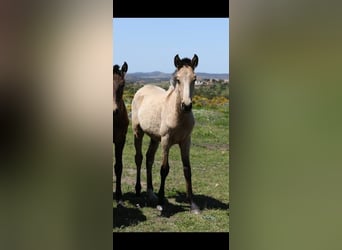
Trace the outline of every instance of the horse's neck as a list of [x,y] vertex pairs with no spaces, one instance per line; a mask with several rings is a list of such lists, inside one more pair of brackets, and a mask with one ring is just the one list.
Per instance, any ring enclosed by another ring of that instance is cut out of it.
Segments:
[[125,104],[123,99],[121,99],[118,104],[119,108],[122,112],[127,113]]
[[178,83],[176,86],[169,90],[170,92],[167,97],[166,99],[166,103],[167,111],[170,115],[179,116],[181,113],[181,92],[179,88],[179,87]]
[[128,116],[127,110],[125,104],[123,100],[121,101],[120,101],[118,105],[119,107],[119,116],[122,124],[127,125],[129,121]]

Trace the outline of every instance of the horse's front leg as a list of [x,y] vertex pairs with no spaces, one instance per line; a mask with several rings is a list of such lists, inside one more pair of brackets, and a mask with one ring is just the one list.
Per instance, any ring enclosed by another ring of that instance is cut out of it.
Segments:
[[189,137],[188,139],[179,144],[180,148],[183,167],[184,176],[186,181],[187,197],[190,203],[190,208],[192,213],[196,213],[196,214],[200,213],[200,210],[193,200],[192,184],[191,177],[191,171],[190,160],[189,158],[190,152],[191,138]]
[[125,139],[116,143],[115,144],[115,164],[114,166],[116,178],[116,200],[118,204],[119,205],[123,205],[122,197],[121,184],[122,170],[123,166],[122,161],[122,156],[123,150],[125,143]]
[[140,127],[135,127],[137,128],[133,128],[134,132],[134,143],[136,154],[135,153],[136,172],[136,183],[135,188],[136,192],[136,196],[140,196],[141,192],[141,179],[140,179],[142,160],[143,160],[142,151],[142,142],[144,134]]
[[159,142],[155,140],[151,139],[150,142],[149,147],[146,154],[146,164],[147,184],[147,189],[148,199],[151,201],[156,202],[158,198],[157,197],[154,193],[153,191],[152,172],[152,167],[154,162],[155,156],[155,154],[158,148],[159,144]]
[[158,194],[158,210],[163,210],[164,201],[165,197],[165,190],[164,192],[165,186],[165,181],[167,176],[169,172],[169,161],[168,161],[170,145],[169,146],[169,141],[167,136],[163,137],[162,137],[161,141],[162,153],[162,164],[160,172],[161,179],[160,188]]

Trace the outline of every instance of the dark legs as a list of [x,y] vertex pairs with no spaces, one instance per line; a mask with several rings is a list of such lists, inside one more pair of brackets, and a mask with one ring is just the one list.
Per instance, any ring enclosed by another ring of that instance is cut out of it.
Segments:
[[[180,148],[182,161],[183,165],[183,170],[186,183],[187,197],[190,203],[191,212],[198,214],[200,210],[193,200],[193,196],[191,176],[191,169],[189,157],[190,151],[190,146],[191,142],[189,137],[187,140],[179,144]],[[165,182],[170,168],[168,159],[169,155],[170,146],[169,142],[168,137],[164,137],[161,139],[162,155],[162,165],[160,171],[161,181],[159,190],[158,195],[158,209],[163,211],[163,207],[165,198]],[[136,195],[139,196],[141,192],[141,181],[140,177],[141,173],[141,167],[143,158],[142,151],[142,141],[144,133],[139,127],[134,130],[134,143],[136,152],[135,159],[136,166],[137,168],[136,185],[135,184]],[[159,142],[151,139],[149,147],[146,156],[147,185],[147,190],[149,199],[154,199],[153,187],[152,178],[152,166],[154,162],[155,154],[159,146]]]
[[122,167],[123,167],[122,160],[122,155],[125,142],[125,140],[115,143],[115,164],[114,166],[116,178],[116,200],[119,204],[122,203],[122,196],[121,185]]
[[155,194],[153,192],[152,173],[152,166],[154,162],[155,154],[158,148],[159,144],[159,142],[151,139],[150,142],[149,147],[146,154],[146,160],[147,186],[147,190],[148,196],[150,200],[155,200],[156,198]]
[[191,208],[191,212],[195,213],[199,213],[200,211],[197,205],[194,203],[193,198],[192,186],[191,177],[191,169],[189,157],[190,149],[190,144],[191,142],[190,137],[188,140],[184,142],[179,144],[180,148],[182,161],[183,165],[183,169],[184,175],[186,181],[187,197],[190,203]]
[[164,188],[165,190],[165,181],[167,176],[169,172],[169,161],[168,163],[169,152],[170,146],[168,142],[167,138],[162,138],[161,142],[162,148],[162,164],[160,172],[161,179],[160,190],[159,188],[158,199],[158,209],[162,210],[162,205],[164,205],[164,201],[165,193]]
[[[152,173],[152,166],[154,162],[155,154],[158,148],[159,144],[159,142],[151,139],[146,155],[146,162],[147,184],[147,188],[148,198],[151,200],[157,199],[156,198],[153,192]],[[144,134],[142,130],[139,128],[135,131],[137,131],[134,136],[134,142],[136,153],[135,157],[135,161],[137,169],[136,184],[135,188],[137,197],[138,196],[140,196],[141,190],[141,167],[143,158],[142,151],[142,143]]]
[[135,156],[135,160],[137,172],[136,179],[136,183],[135,188],[137,197],[138,196],[140,196],[141,190],[141,181],[140,177],[141,173],[141,167],[143,158],[142,151],[142,141],[144,134],[140,127],[136,127],[138,128],[134,129],[134,144],[136,153]]
[[[142,145],[144,133],[140,127],[139,125],[138,125],[133,128],[134,132],[134,144],[136,153],[135,156],[135,161],[137,170],[135,190],[136,190],[136,195],[140,197],[141,191],[141,167],[143,158],[142,151]],[[159,144],[159,142],[152,139],[150,141],[149,147],[146,154],[146,162],[147,184],[147,190],[148,198],[151,200],[155,200],[156,198],[155,194],[153,193],[152,170],[152,166],[154,162],[155,154],[158,148]]]
[[[191,141],[189,136],[188,140],[187,140],[179,144],[180,148],[183,167],[184,176],[186,181],[187,197],[190,203],[191,211],[192,212],[197,214],[200,213],[200,210],[193,200],[192,184],[191,179],[191,169],[189,157],[190,149],[190,145]],[[170,146],[167,137],[161,139],[162,151],[162,164],[160,172],[161,178],[161,182],[159,191],[158,196],[158,209],[161,210],[163,209],[165,193],[165,181],[167,176],[169,172],[169,161],[168,161]]]

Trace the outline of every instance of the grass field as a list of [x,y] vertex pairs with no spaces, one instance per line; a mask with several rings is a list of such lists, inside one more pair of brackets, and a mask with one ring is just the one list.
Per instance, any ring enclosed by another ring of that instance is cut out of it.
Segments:
[[[149,203],[146,198],[146,176],[145,155],[149,141],[148,135],[144,135],[143,151],[144,157],[141,175],[142,193],[141,197],[135,197],[135,187],[136,170],[134,160],[135,151],[134,150],[132,129],[130,124],[123,156],[123,162],[122,189],[124,197],[125,207],[117,207],[114,199],[113,204],[113,232],[229,232],[229,102],[220,102],[215,105],[205,105],[206,96],[197,96],[194,100],[202,100],[201,104],[195,103],[193,111],[196,122],[192,135],[192,143],[190,154],[194,199],[201,209],[201,214],[197,215],[189,213],[189,204],[185,201],[186,189],[179,149],[177,145],[172,146],[169,159],[170,171],[166,179],[165,192],[167,203],[163,213],[157,210],[154,205]],[[153,180],[154,192],[158,193],[160,182],[161,150],[159,146],[153,167]],[[127,94],[126,99],[129,105],[132,95]],[[115,188],[115,175],[113,181],[113,193]]]

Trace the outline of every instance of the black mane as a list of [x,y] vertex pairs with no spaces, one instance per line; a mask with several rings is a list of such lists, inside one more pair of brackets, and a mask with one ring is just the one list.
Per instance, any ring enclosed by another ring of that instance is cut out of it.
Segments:
[[172,76],[172,80],[175,81],[176,79],[176,72],[181,68],[184,66],[188,66],[192,67],[192,60],[188,58],[183,58],[180,63],[180,64],[177,68],[173,73]]
[[188,66],[192,67],[192,63],[191,59],[187,58],[183,58],[180,63],[178,67],[177,66],[177,70],[178,70],[184,66]]

